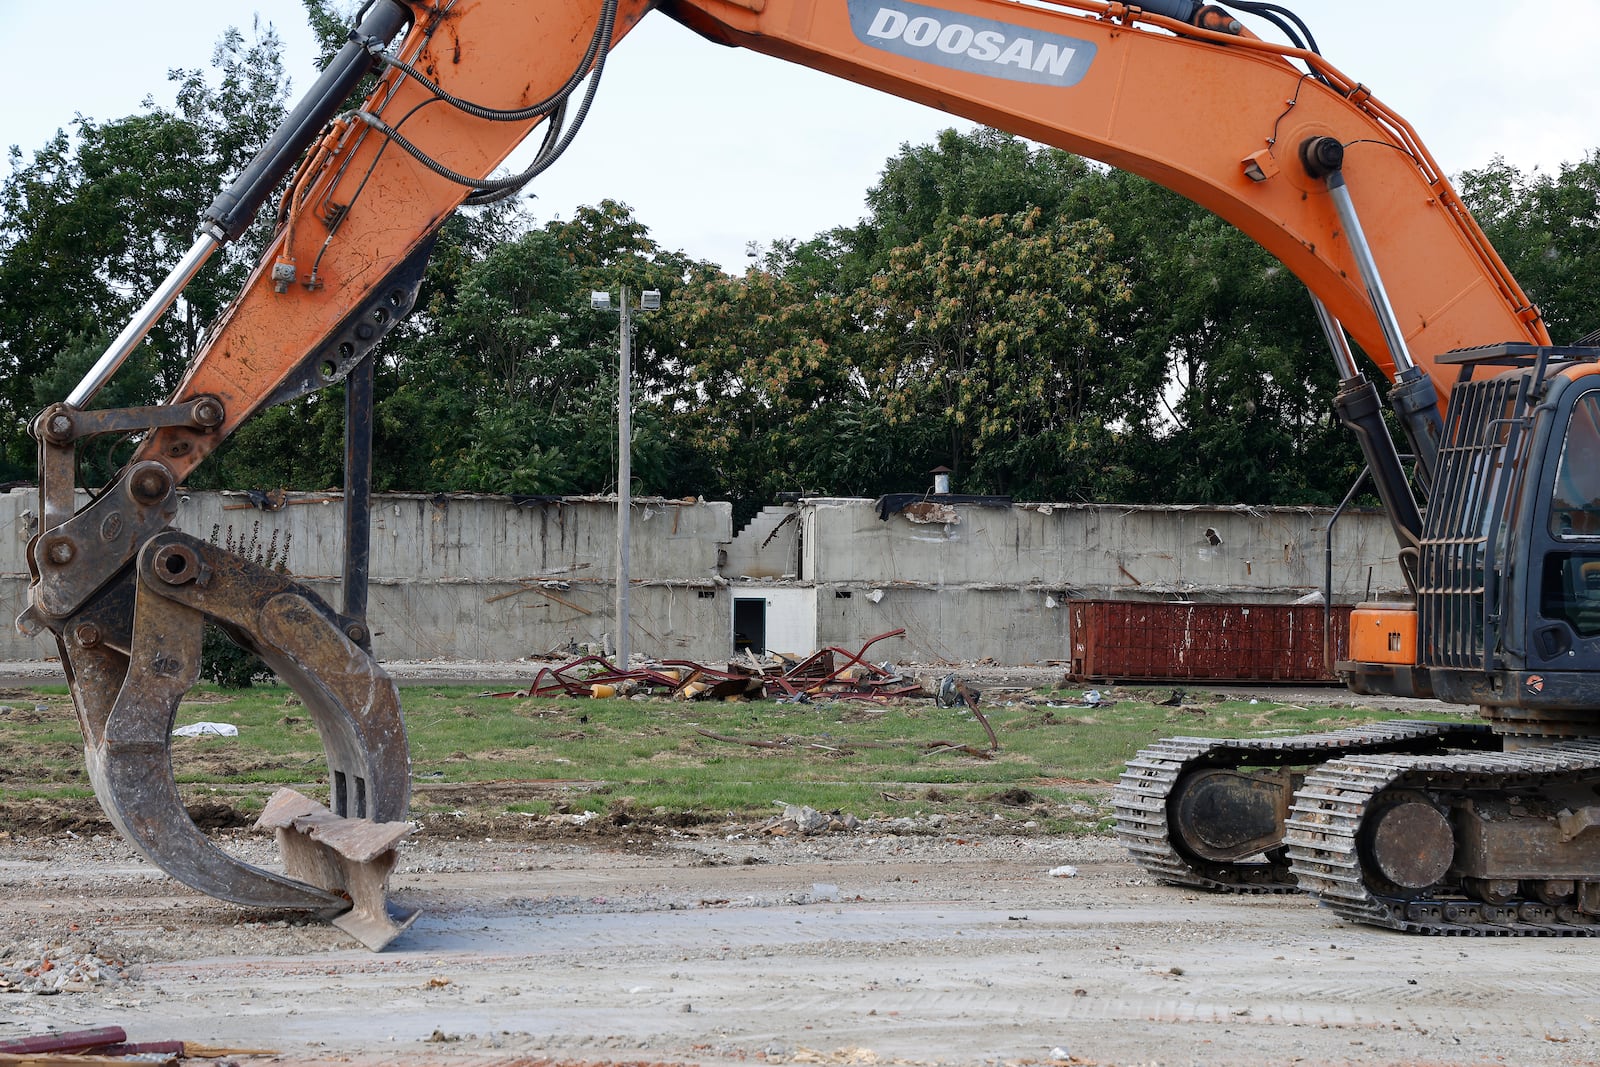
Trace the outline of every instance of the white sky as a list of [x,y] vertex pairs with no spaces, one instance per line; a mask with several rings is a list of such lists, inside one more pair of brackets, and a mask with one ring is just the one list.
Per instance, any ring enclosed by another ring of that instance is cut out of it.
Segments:
[[[866,190],[901,143],[924,144],[946,125],[965,125],[941,113],[767,58],[710,45],[659,14],[649,17],[614,54],[589,121],[567,155],[534,186],[533,215],[542,221],[607,197],[628,203],[660,244],[742,271],[746,242],[805,237],[862,217]],[[1409,119],[1449,173],[1481,166],[1498,152],[1518,166],[1553,170],[1600,147],[1591,49],[1600,35],[1600,0],[1458,0],[1454,4],[1373,0],[1279,0],[1309,23],[1327,58]],[[256,12],[279,29],[297,93],[311,84],[313,46],[296,0],[66,0],[54,3],[0,0],[0,146],[20,145],[26,155],[78,113],[103,121],[132,113],[146,95],[170,105],[169,68],[207,66],[213,44],[227,26],[249,27]]]

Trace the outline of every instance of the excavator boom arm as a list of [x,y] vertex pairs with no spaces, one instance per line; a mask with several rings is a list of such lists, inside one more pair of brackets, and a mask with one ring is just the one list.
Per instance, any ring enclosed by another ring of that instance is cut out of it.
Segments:
[[1324,182],[1308,174],[1298,155],[1311,138],[1332,137],[1350,149],[1344,170],[1362,210],[1404,331],[1419,365],[1431,374],[1436,354],[1504,338],[1549,343],[1537,313],[1410,125],[1320,55],[1152,13],[1198,9],[1197,22],[1226,25],[1193,3],[1127,4],[1061,0],[1044,7],[1001,0],[940,0],[935,4],[877,0],[666,0],[664,11],[713,40],[797,62],[1140,174],[1191,199],[1231,222],[1282,261],[1328,306],[1367,353],[1392,376],[1391,358]]
[[[1153,0],[1143,8],[1094,0],[589,0],[374,0],[341,57],[252,168],[209,210],[200,241],[68,400],[39,417],[42,531],[28,549],[34,578],[22,626],[54,633],[73,689],[95,791],[116,825],[160,867],[207,893],[250,905],[350,911],[335,920],[376,948],[400,931],[381,898],[409,798],[409,765],[397,691],[373,658],[361,598],[350,598],[351,568],[343,614],[293,580],[171,529],[182,479],[254,412],[345,379],[413,306],[436,230],[458,206],[514,192],[522,179],[488,177],[541,122],[547,136],[526,177],[548,165],[578,130],[612,49],[654,6],[710,39],[796,62],[1141,174],[1209,208],[1258,241],[1307,284],[1340,351],[1339,323],[1390,376],[1444,378],[1438,356],[1469,345],[1548,342],[1541,321],[1410,127],[1317,54],[1257,40],[1223,10],[1189,0]],[[190,822],[170,778],[170,730],[178,702],[198,674],[200,635],[207,620],[257,651],[312,709],[328,755],[331,811],[291,795],[269,807],[286,855],[286,875],[255,868],[216,849]],[[161,407],[89,412],[86,404],[216,244],[242,232],[258,202],[287,175],[277,229],[259,265],[211,333],[171,400]],[[118,481],[77,510],[74,477],[77,441],[107,432],[146,434]],[[334,117],[344,92],[370,68],[378,82],[362,103]]]
[[[1138,7],[1078,0],[1037,7],[1008,0],[944,0],[937,6],[900,0],[664,0],[662,11],[709,38],[801,64],[1139,173],[1189,198],[1236,225],[1289,267],[1391,377],[1394,362],[1324,181],[1308,174],[1298,154],[1312,138],[1333,138],[1350,149],[1345,168],[1413,358],[1431,374],[1435,356],[1458,348],[1505,341],[1549,343],[1538,315],[1412,129],[1359,84],[1314,53],[1182,22],[1151,10],[1216,12],[1181,0]],[[169,464],[180,478],[257,407],[294,389],[314,388],[343,375],[340,332],[364,332],[356,308],[387,323],[404,300],[395,295],[385,310],[380,289],[470,192],[442,172],[481,176],[505,159],[543,116],[495,122],[447,103],[446,96],[513,112],[551,97],[593,66],[594,41],[617,44],[652,5],[636,0],[578,5],[547,0],[461,0],[413,6],[413,29],[390,53],[432,80],[430,85],[392,65],[369,100],[320,138],[291,188],[279,236],[173,399],[218,396],[228,409],[223,426],[200,433],[165,428],[140,453]]]

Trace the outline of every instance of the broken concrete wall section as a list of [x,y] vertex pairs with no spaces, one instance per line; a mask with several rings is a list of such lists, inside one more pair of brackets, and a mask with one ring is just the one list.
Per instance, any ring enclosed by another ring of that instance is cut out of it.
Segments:
[[[874,501],[849,498],[809,498],[788,508],[795,521],[779,526],[781,508],[770,508],[736,537],[726,556],[736,598],[754,596],[753,588],[814,588],[816,643],[848,646],[869,635],[904,626],[907,636],[884,646],[883,653],[908,662],[967,662],[988,658],[1007,665],[1070,660],[1067,602],[1084,599],[1288,603],[1322,590],[1329,509],[1302,507],[1067,505],[957,503],[929,497],[884,516]],[[1334,529],[1333,601],[1346,604],[1402,592],[1392,532],[1379,512],[1353,512]],[[769,632],[786,620],[768,621]]]
[[[614,642],[616,498],[571,498],[520,505],[502,496],[384,494],[373,498],[370,615],[376,654],[382,659],[508,660]],[[730,504],[642,498],[634,500],[630,558],[632,647],[655,657],[715,660],[729,653],[731,599],[717,571],[718,548],[732,537]],[[335,606],[340,602],[343,512],[340,494],[292,494],[277,512],[257,511],[241,493],[185,493],[176,525],[197,537],[261,548],[287,545],[287,570]],[[26,490],[0,496],[0,609],[7,623],[0,633],[0,658],[52,658],[57,652],[48,634],[34,640],[18,636],[10,623],[25,605],[28,574],[24,549],[36,526],[37,492]]]
[[[910,662],[1044,663],[1071,659],[1068,601],[1084,599],[1286,604],[1322,589],[1326,509],[1025,504],[992,506],[920,499],[884,518],[870,499],[812,498],[766,509],[735,536],[730,504],[690,500],[636,499],[631,538],[631,636],[633,649],[652,658],[717,662],[738,646],[803,654],[828,645],[854,647],[870,636],[904,626],[907,635],[874,650],[875,657]],[[374,498],[371,616],[380,659],[512,659],[614,642],[615,499],[574,498],[521,504],[502,497],[393,494]],[[334,604],[340,597],[342,499],[335,494],[291,494],[282,509],[263,513],[237,492],[185,494],[178,525],[199,537],[288,546],[288,570]],[[1400,582],[1392,536],[1382,515],[1363,511],[1341,519],[1335,535],[1334,601],[1347,604],[1397,593]],[[25,605],[28,573],[23,549],[36,530],[37,493],[18,489],[0,496],[0,610],[8,624]],[[9,624],[0,630],[0,658],[33,659],[55,656],[53,641],[19,637]]]

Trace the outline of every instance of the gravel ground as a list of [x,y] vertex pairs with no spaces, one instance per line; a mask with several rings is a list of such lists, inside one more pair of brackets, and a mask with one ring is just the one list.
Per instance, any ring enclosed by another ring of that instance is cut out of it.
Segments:
[[[0,1037],[118,1024],[135,1040],[174,1039],[278,1051],[277,1063],[736,1064],[740,1063],[1222,1065],[1332,1064],[1571,1065],[1595,1063],[1600,955],[1588,939],[1422,939],[1345,925],[1302,896],[1217,897],[1151,885],[1109,839],[991,836],[977,828],[893,835],[874,828],[809,837],[773,837],[733,825],[697,832],[538,844],[435,838],[408,842],[394,884],[395,901],[425,914],[389,951],[371,955],[319,922],[241,910],[195,895],[144,864],[114,837],[0,841]],[[7,975],[50,954],[80,973],[54,996],[4,989]],[[269,840],[237,832],[222,842],[255,863],[272,863]]]

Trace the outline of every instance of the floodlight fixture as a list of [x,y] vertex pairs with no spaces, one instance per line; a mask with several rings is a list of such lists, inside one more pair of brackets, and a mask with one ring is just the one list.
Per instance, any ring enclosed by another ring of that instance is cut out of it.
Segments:
[[642,291],[640,307],[644,310],[650,311],[659,310],[661,306],[661,294],[659,290],[652,289]]
[[612,310],[610,293],[607,291],[591,291],[590,298],[590,305],[592,310],[607,311]]

